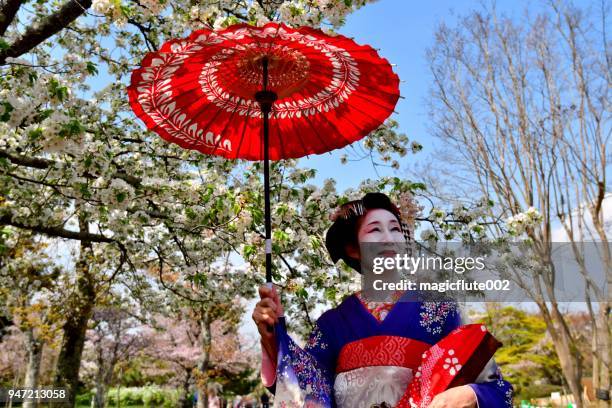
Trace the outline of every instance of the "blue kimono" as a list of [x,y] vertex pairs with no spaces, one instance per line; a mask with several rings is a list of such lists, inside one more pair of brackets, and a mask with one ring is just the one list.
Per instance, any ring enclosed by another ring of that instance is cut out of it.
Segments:
[[[388,407],[397,405],[415,376],[420,374],[421,359],[429,348],[461,325],[461,318],[456,302],[444,302],[398,301],[382,321],[377,320],[364,305],[358,296],[354,294],[345,299],[337,308],[325,312],[318,320],[303,350],[287,335],[284,318],[280,318],[275,327],[278,346],[275,391],[275,407],[312,407],[367,408],[385,402]],[[469,384],[476,394],[479,408],[512,407],[512,386],[503,380],[500,371],[491,358],[474,383]],[[456,359],[448,358],[443,368],[459,372],[460,365],[452,366]]]

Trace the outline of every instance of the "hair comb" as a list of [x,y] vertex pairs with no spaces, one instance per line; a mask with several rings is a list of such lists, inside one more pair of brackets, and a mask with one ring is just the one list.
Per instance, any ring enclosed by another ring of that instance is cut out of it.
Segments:
[[343,219],[345,220],[354,217],[358,217],[364,214],[365,211],[362,200],[356,200],[344,204],[339,207],[330,217],[330,221],[335,221],[338,219]]

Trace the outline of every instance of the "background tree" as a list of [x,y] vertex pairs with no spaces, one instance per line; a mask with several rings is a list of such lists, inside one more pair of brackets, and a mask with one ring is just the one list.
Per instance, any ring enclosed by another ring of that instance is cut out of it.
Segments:
[[[243,298],[253,297],[256,279],[249,270],[236,270],[232,268],[228,258],[222,265],[211,265],[206,262],[206,255],[202,256],[205,262],[200,262],[193,256],[207,251],[203,249],[197,250],[201,244],[195,241],[189,242],[183,241],[179,258],[189,265],[188,269],[178,271],[171,266],[171,257],[160,257],[159,268],[160,283],[172,293],[174,298],[169,306],[174,315],[183,315],[185,319],[191,320],[197,329],[196,333],[186,330],[194,328],[189,324],[185,328],[191,347],[195,347],[194,356],[198,356],[196,367],[186,364],[182,366],[186,373],[183,389],[192,377],[198,392],[198,408],[208,407],[209,384],[212,380],[211,370],[218,369],[222,366],[229,372],[237,372],[232,363],[239,364],[235,358],[236,348],[242,346],[238,343],[229,348],[228,341],[235,338],[244,310]],[[214,353],[212,349],[226,343]],[[213,334],[213,325],[217,325],[217,332]],[[191,254],[188,260],[186,254]],[[226,355],[220,358],[220,354]]]
[[[583,363],[576,336],[572,333],[552,290],[555,272],[551,262],[552,232],[555,222],[559,222],[567,231],[579,265],[585,256],[580,242],[588,237],[578,232],[585,229],[585,217],[595,230],[595,237],[602,242],[602,262],[605,266],[608,291],[611,280],[609,238],[603,227],[603,201],[608,188],[606,179],[610,133],[609,121],[610,57],[606,34],[607,3],[603,2],[592,9],[574,6],[568,2],[553,1],[539,15],[527,15],[519,23],[498,14],[494,7],[465,16],[454,28],[442,24],[437,32],[435,45],[429,50],[428,57],[434,82],[429,99],[433,134],[444,144],[445,162],[465,194],[476,192],[498,204],[491,213],[495,217],[509,218],[510,229],[517,235],[526,234],[533,242],[544,269],[528,285],[545,321],[559,357],[562,371],[580,407]],[[593,338],[594,383],[603,390],[609,390],[610,323],[608,302],[600,288],[590,282],[586,268],[580,269],[588,288],[586,298],[596,331]],[[542,218],[536,220],[526,211],[530,206],[540,211]]]
[[90,323],[92,327],[88,331],[86,350],[90,352],[95,365],[92,375],[95,383],[95,392],[94,405],[99,408],[105,408],[107,400],[106,395],[111,384],[115,379],[115,373],[118,363],[126,361],[136,356],[148,345],[138,327],[138,321],[131,317],[125,307],[109,305],[95,309]]
[[[27,353],[27,363],[25,371],[24,387],[36,388],[42,385],[40,379],[43,351],[46,345],[53,347],[61,321],[60,307],[61,301],[58,295],[61,291],[56,287],[60,269],[54,266],[50,258],[45,252],[47,244],[30,233],[11,229],[7,233],[0,261],[0,280],[1,284],[0,297],[3,301],[3,306],[14,325],[24,336],[25,349]],[[38,405],[32,402],[25,402],[24,406],[31,407]]]
[[[211,336],[216,339],[209,350],[203,350],[203,333],[199,322],[193,318],[192,312],[188,309],[184,309],[180,319],[156,316],[155,321],[155,328],[151,328],[146,331],[152,345],[145,350],[146,354],[154,359],[148,364],[155,364],[155,369],[171,373],[171,381],[182,389],[181,406],[192,406],[190,396],[196,388],[199,394],[198,400],[206,400],[209,390],[206,383],[198,383],[204,376],[208,379],[208,383],[216,382],[222,384],[230,391],[232,387],[239,384],[226,384],[230,378],[242,379],[244,385],[244,377],[251,374],[254,355],[251,348],[246,348],[239,340],[236,332],[225,322],[218,321],[211,323]],[[202,367],[202,361],[206,361],[206,373],[201,372]]]
[[480,320],[495,333],[496,338],[502,342],[503,346],[496,355],[495,360],[502,368],[504,376],[513,386],[516,400],[529,399],[537,397],[548,397],[551,391],[561,390],[563,383],[559,360],[556,354],[544,321],[538,313],[529,313],[510,306],[502,306],[495,304],[488,304],[485,316]]

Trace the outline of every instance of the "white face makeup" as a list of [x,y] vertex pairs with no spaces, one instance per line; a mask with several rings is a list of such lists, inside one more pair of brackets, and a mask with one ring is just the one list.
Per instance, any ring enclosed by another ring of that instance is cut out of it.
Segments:
[[[406,241],[400,223],[393,213],[383,209],[373,209],[368,211],[365,215],[359,222],[357,236],[360,247],[358,253],[359,258],[362,262],[362,268],[369,268],[373,265],[376,258],[396,258],[396,256],[402,256],[406,251]],[[381,279],[386,279],[391,280],[396,279],[398,272],[395,267],[386,267],[381,275],[376,275]]]
[[[360,246],[364,243],[376,243],[383,244],[376,246],[378,253],[370,253],[371,256],[393,257],[404,252],[405,244],[405,239],[399,222],[392,212],[382,209],[372,209],[367,212],[363,218],[359,221],[357,234],[358,242]],[[358,260],[361,259],[360,249],[355,247],[347,246],[347,253],[352,257]]]
[[383,243],[391,243],[404,242],[405,240],[400,224],[396,217],[389,211],[382,209],[374,209],[367,212],[360,223],[358,231],[358,242]]

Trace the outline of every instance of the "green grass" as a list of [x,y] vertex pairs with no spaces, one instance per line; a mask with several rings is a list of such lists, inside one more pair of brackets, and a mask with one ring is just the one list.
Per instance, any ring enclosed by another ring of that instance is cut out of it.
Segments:
[[[142,387],[123,387],[119,389],[119,396],[116,388],[111,388],[107,393],[107,403],[109,408],[119,407],[132,408],[171,408],[176,407],[180,396],[180,391],[176,389],[161,388],[157,386],[146,386]],[[88,392],[77,397],[77,408],[89,408],[91,405],[92,393]]]

